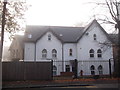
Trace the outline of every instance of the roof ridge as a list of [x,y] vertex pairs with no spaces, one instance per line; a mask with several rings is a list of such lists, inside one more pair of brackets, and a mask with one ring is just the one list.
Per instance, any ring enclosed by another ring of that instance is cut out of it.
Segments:
[[39,27],[56,27],[69,28],[86,28],[81,26],[82,27],[75,26],[77,27],[73,26],[55,26],[43,25],[26,25],[26,27],[30,27],[30,26],[34,27],[38,26]]

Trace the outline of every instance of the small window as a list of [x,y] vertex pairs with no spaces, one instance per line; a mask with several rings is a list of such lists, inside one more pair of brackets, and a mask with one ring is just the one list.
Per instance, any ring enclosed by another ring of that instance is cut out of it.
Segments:
[[52,58],[57,58],[57,53],[56,49],[53,49],[52,52]]
[[66,72],[70,72],[70,66],[68,65],[66,65]]
[[95,68],[93,64],[90,68],[91,72],[91,75],[95,75]]
[[72,49],[69,49],[69,56],[72,56]]
[[92,49],[89,51],[90,57],[94,57],[94,50]]
[[47,51],[48,50],[44,49],[42,51],[42,58],[47,58]]
[[97,37],[95,33],[93,36],[94,40],[97,40]]
[[98,58],[101,58],[102,57],[102,53],[101,49],[98,49],[97,54]]
[[48,40],[51,40],[51,35],[49,33],[48,38]]

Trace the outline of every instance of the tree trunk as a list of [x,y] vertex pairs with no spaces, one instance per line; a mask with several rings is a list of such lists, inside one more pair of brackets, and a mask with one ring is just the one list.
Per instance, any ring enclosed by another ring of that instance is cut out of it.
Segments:
[[117,64],[117,68],[118,72],[117,70],[118,74],[117,76],[120,77],[120,21],[117,22],[118,28],[118,57]]

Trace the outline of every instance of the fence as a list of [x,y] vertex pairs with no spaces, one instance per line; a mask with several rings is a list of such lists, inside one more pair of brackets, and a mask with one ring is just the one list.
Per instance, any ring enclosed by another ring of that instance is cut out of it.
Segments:
[[46,62],[25,62],[21,61],[23,62],[2,62],[2,77],[3,81],[8,80],[52,80],[52,61]]
[[[62,61],[58,60],[60,61],[56,60],[53,60],[53,65],[56,66],[56,70],[54,71],[56,71],[56,75],[62,75],[60,74],[64,75],[62,74],[67,75],[65,74],[69,75],[69,74],[65,72],[71,72],[75,73],[73,74],[77,76],[74,77],[81,76],[86,76],[95,75],[93,74],[98,75],[102,75],[100,76],[104,75],[105,76],[112,75],[114,71],[114,60],[82,60],[84,61],[78,60],[75,62],[75,60],[64,61],[60,60]],[[64,67],[64,72],[66,73],[60,73],[63,72],[62,67]]]

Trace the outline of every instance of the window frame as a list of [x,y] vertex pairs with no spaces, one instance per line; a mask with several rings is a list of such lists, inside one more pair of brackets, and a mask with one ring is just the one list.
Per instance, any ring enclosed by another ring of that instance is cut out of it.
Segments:
[[93,39],[96,40],[97,40],[97,35],[95,34],[93,34]]
[[42,58],[47,58],[47,51],[48,50],[44,49],[42,51]]
[[70,47],[69,52],[69,56],[73,56],[73,51]]
[[56,76],[57,74],[57,68],[54,64],[53,66],[53,76]]
[[99,65],[98,68],[99,75],[103,75],[103,66],[101,65]]
[[95,66],[93,65],[92,64],[90,68],[91,72],[91,75],[95,75]]
[[52,58],[57,58],[57,51],[58,50],[54,49],[52,51]]
[[97,51],[97,56],[98,58],[102,58],[102,51],[103,50],[99,49]]
[[48,41],[51,41],[51,34],[48,34]]
[[90,58],[94,58],[94,49],[91,49],[89,50]]

